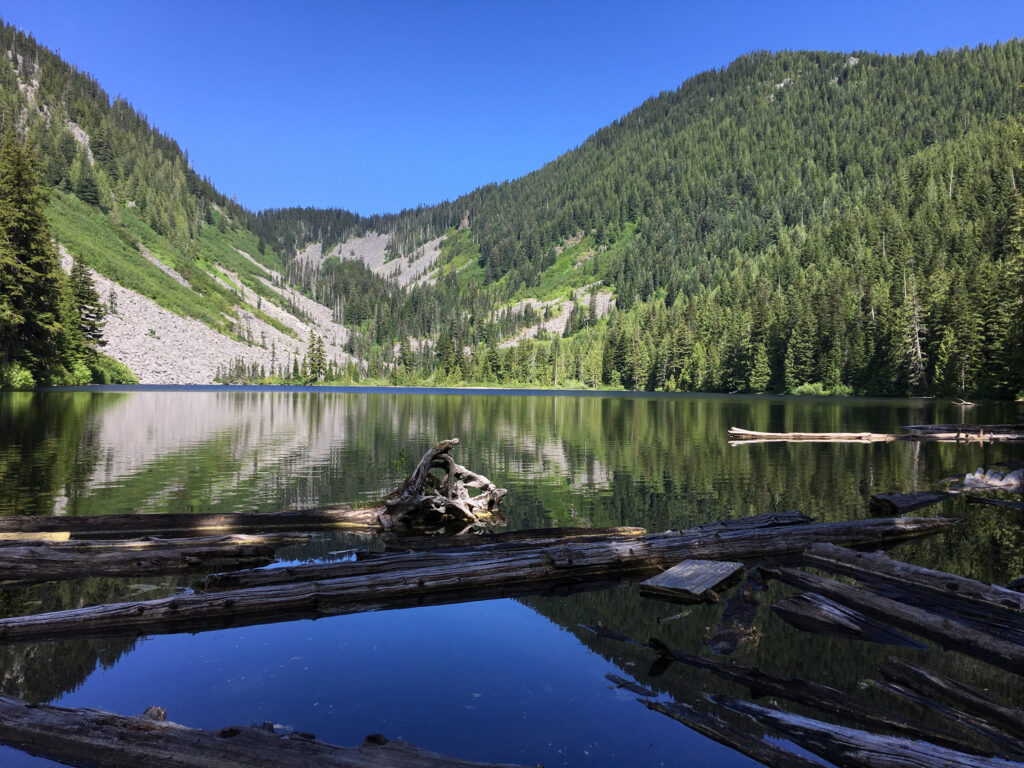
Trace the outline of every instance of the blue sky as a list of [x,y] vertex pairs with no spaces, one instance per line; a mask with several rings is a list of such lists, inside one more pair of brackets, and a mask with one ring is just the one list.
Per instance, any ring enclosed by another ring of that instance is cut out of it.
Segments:
[[337,206],[367,214],[451,199],[482,184],[522,176],[584,141],[590,134],[661,91],[674,89],[695,73],[724,66],[740,54],[757,49],[863,50],[895,53],[992,43],[1024,34],[1024,2],[712,2],[494,2],[316,2],[104,0],[2,0],[0,15],[96,78],[111,95],[119,93],[188,151],[194,168],[251,209],[292,205]]

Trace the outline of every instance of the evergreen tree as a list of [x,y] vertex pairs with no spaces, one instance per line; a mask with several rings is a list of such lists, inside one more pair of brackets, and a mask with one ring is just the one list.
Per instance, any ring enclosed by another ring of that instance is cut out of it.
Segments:
[[79,258],[75,257],[70,275],[70,287],[78,317],[78,326],[87,343],[93,347],[106,345],[103,335],[104,319],[106,312],[95,289],[89,270]]

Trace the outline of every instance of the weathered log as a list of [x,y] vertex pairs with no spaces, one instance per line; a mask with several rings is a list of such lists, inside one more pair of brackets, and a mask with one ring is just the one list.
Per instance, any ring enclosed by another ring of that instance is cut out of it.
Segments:
[[642,582],[639,586],[641,592],[661,597],[692,602],[711,600],[717,601],[718,597],[715,591],[721,584],[734,578],[743,568],[743,564],[729,561],[695,560],[685,560]]
[[785,432],[779,433],[748,430],[736,427],[731,427],[728,432],[732,444],[747,442],[770,442],[774,441],[797,442],[888,442],[899,440],[901,436],[897,435],[865,432]]
[[881,665],[881,672],[885,678],[937,701],[943,702],[959,711],[981,719],[1017,739],[1019,744],[1024,745],[1024,711],[998,703],[978,692],[945,676],[891,656]]
[[31,539],[0,541],[0,558],[3,557],[5,549],[12,547],[22,548],[39,547],[59,551],[84,552],[101,552],[108,551],[125,552],[155,550],[184,549],[212,546],[261,545],[277,547],[310,541],[312,535],[307,533],[270,533],[266,534],[232,534],[217,536],[174,538],[165,538],[152,536],[130,539],[63,539],[59,540]]
[[[451,455],[451,450],[460,443],[457,437],[439,442],[424,455],[410,477],[383,500],[384,510],[380,515],[380,522],[387,531],[401,526],[408,528],[454,520],[463,524],[478,524],[485,520],[491,520],[500,515],[499,508],[507,491],[496,487],[490,480],[456,463]],[[445,475],[440,479],[431,472],[437,468]],[[475,497],[469,494],[469,488],[482,490]]]
[[669,647],[654,637],[650,639],[649,646],[664,658],[706,671],[720,678],[743,685],[755,697],[771,696],[809,707],[846,721],[891,733],[928,740],[954,748],[972,750],[969,746],[927,726],[868,703],[829,686],[788,676],[771,674],[758,669],[690,654]]
[[[9,641],[79,636],[144,634],[263,623],[290,618],[313,617],[385,607],[394,602],[428,599],[459,601],[461,594],[476,588],[546,587],[552,584],[642,574],[685,557],[740,559],[801,551],[814,541],[828,540],[855,546],[925,535],[948,529],[959,521],[936,518],[875,519],[837,523],[800,523],[791,515],[768,515],[704,525],[685,531],[616,540],[580,541],[482,556],[471,553],[453,553],[439,564],[436,553],[426,553],[427,567],[415,567],[415,559],[402,559],[402,555],[385,555],[372,561],[334,564],[342,574],[346,566],[359,575],[328,578],[222,592],[178,595],[157,600],[90,607],[0,620],[0,639]],[[291,576],[316,573],[322,566],[297,566]],[[365,572],[367,563],[374,562],[381,572]],[[394,569],[396,561],[406,566]]]
[[0,548],[0,584],[8,586],[80,578],[84,575],[112,577],[124,577],[257,567],[273,563],[275,547],[267,544],[214,544],[188,547],[174,547],[163,549],[81,551],[44,546],[6,547]]
[[942,491],[927,491],[923,492],[876,494],[870,497],[870,506],[872,511],[890,515],[901,514],[935,504],[943,501],[952,494]]
[[934,641],[947,648],[960,651],[989,663],[1019,674],[1024,673],[1024,645],[988,634],[967,623],[950,618],[947,614],[933,612],[902,601],[889,598],[869,590],[855,587],[824,577],[789,568],[779,568],[773,572],[781,580],[800,589],[815,592],[876,618]]
[[877,581],[903,585],[911,585],[938,595],[953,596],[959,600],[975,602],[994,608],[1016,611],[1024,611],[1024,596],[1012,590],[963,577],[898,561],[881,552],[872,553],[859,551],[823,542],[810,546],[804,553],[804,560],[808,565],[868,582]]
[[527,545],[554,539],[593,539],[611,536],[627,537],[647,534],[647,528],[630,526],[615,526],[613,527],[572,527],[540,528],[497,532],[487,529],[452,535],[412,536],[401,536],[394,534],[380,534],[380,539],[385,543],[387,551],[401,551],[410,550],[418,552],[439,549],[451,550],[457,547],[475,547],[491,544],[504,544],[519,542]]
[[729,428],[730,445],[758,442],[849,442],[862,443],[920,441],[961,442],[1019,441],[1024,439],[1024,428],[1019,425],[912,425],[902,427],[907,433],[897,434],[862,432],[760,432],[733,427]]
[[755,627],[755,621],[759,605],[754,595],[755,583],[752,577],[727,601],[721,617],[716,626],[715,633],[707,644],[714,655],[733,655],[741,642],[753,645],[759,641],[759,635]]
[[114,536],[174,535],[197,536],[273,532],[311,531],[333,529],[373,532],[379,531],[379,509],[348,506],[284,512],[264,513],[193,514],[189,513],[100,515],[92,516],[0,516],[0,532],[48,533],[68,531],[73,538],[98,538]]
[[771,606],[771,610],[792,626],[805,631],[856,640],[914,648],[925,650],[926,646],[846,606],[841,605],[815,593],[804,592],[785,598]]
[[996,757],[970,754],[924,741],[873,733],[811,719],[783,711],[762,706],[750,702],[714,695],[711,700],[732,711],[748,716],[763,727],[770,728],[800,746],[842,768],[936,768],[940,766],[955,766],[961,768],[1019,768],[1020,763]]
[[666,715],[708,738],[745,755],[770,768],[821,768],[821,764],[804,757],[744,731],[712,715],[701,712],[686,704],[678,702],[670,703],[655,701],[643,701],[648,708]]
[[496,765],[452,758],[379,736],[370,736],[360,747],[344,748],[316,740],[312,734],[294,733],[278,736],[271,725],[202,730],[190,728],[166,720],[162,708],[151,706],[143,716],[128,717],[92,709],[73,709],[31,704],[8,697],[0,697],[0,742],[33,755],[84,768],[250,768],[254,766],[274,766],[278,768],[307,768],[311,765],[342,768],[479,768]]

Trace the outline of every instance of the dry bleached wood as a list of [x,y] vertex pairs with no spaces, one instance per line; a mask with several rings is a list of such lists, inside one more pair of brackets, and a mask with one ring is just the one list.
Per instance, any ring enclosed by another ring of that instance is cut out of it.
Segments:
[[863,432],[761,432],[732,427],[728,431],[731,445],[756,442],[852,442],[861,443],[919,441],[923,440],[953,442],[1024,441],[1024,425],[912,425],[902,427],[906,432],[902,434],[894,434]]
[[497,765],[458,759],[423,750],[403,742],[391,742],[379,736],[369,737],[360,747],[344,748],[318,741],[310,734],[277,735],[269,724],[258,727],[231,727],[214,730],[193,729],[165,720],[162,708],[151,706],[143,716],[127,717],[93,709],[72,709],[30,704],[8,697],[0,697],[0,742],[37,756],[84,768],[251,768],[255,766],[273,766],[277,768],[307,768],[312,765],[333,768],[477,768]]
[[[460,443],[454,438],[439,442],[424,455],[410,477],[398,489],[384,498],[384,510],[380,515],[381,524],[387,531],[399,527],[416,527],[425,523],[432,524],[452,520],[464,524],[478,524],[499,514],[499,507],[507,491],[496,487],[490,480],[456,463],[451,455],[452,449]],[[481,490],[475,497],[470,495],[469,488]],[[443,477],[437,477],[431,470],[442,470]]]
[[948,529],[959,521],[936,518],[876,519],[835,523],[809,523],[797,512],[707,524],[682,532],[670,532],[637,538],[584,541],[501,552],[482,557],[471,552],[455,553],[439,564],[437,551],[425,554],[429,564],[417,566],[415,556],[387,555],[374,560],[381,572],[366,572],[367,562],[351,563],[354,575],[205,594],[186,594],[157,600],[90,607],[0,620],[0,640],[37,640],[74,636],[147,634],[265,623],[289,618],[314,617],[407,604],[410,599],[457,602],[473,589],[520,589],[527,586],[541,590],[555,584],[642,574],[685,557],[740,559],[802,551],[812,542],[824,540],[859,545],[917,537]]
[[802,747],[843,768],[938,768],[943,767],[974,768],[1020,768],[1021,762],[994,757],[970,754],[924,741],[877,734],[811,719],[790,713],[727,697],[713,696],[713,701],[735,712],[746,715],[763,727],[770,728]]
[[717,595],[713,590],[736,575],[743,567],[742,563],[726,561],[696,560],[684,560],[659,574],[640,583],[640,590],[657,596],[690,601],[717,600]]

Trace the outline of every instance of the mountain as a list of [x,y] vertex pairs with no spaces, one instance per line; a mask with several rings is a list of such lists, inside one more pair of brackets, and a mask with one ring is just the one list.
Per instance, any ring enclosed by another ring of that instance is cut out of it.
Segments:
[[[56,241],[95,270],[100,296],[112,298],[119,314],[107,317],[108,354],[126,362],[147,381],[273,378],[387,379],[396,383],[485,383],[628,387],[637,389],[1013,395],[1024,389],[1024,209],[1017,187],[1022,161],[1021,100],[1024,48],[1019,41],[939,53],[896,56],[810,52],[752,53],[648,101],[543,168],[516,180],[481,187],[454,201],[378,216],[309,208],[247,212],[190,169],[186,155],[121,98],[111,100],[94,81],[9,26],[0,31],[0,119],[35,141],[52,192],[48,212]],[[314,351],[313,334],[327,342],[312,372],[297,363]]]

